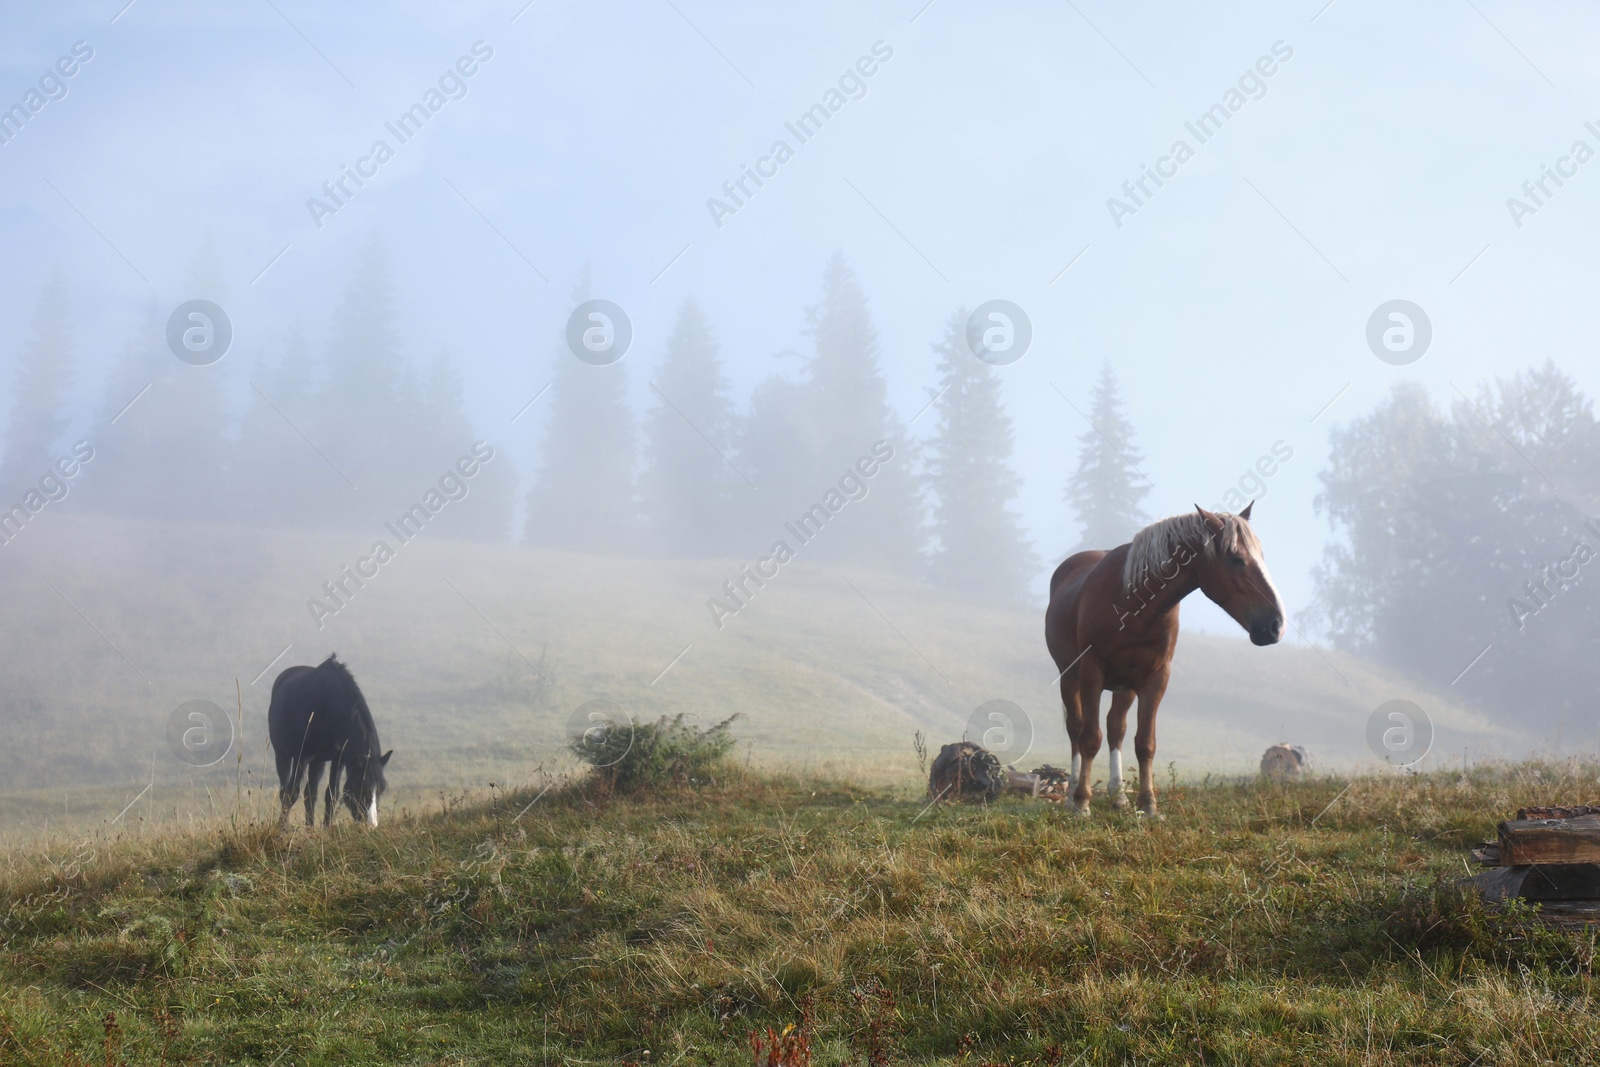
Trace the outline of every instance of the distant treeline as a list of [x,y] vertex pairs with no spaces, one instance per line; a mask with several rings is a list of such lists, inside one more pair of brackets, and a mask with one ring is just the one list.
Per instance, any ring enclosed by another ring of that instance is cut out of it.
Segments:
[[[919,575],[984,600],[1028,602],[1040,565],[1010,505],[1021,482],[1011,466],[1012,430],[994,370],[966,350],[964,311],[957,309],[934,347],[937,378],[918,441],[890,408],[867,298],[841,254],[824,271],[820,302],[806,311],[811,352],[758,384],[741,414],[730,395],[715,330],[693,298],[683,301],[649,383],[651,404],[639,420],[627,401],[631,359],[599,367],[574,358],[558,336],[551,339],[552,386],[525,418],[541,424],[538,466],[522,475],[503,453],[472,482],[468,506],[453,506],[429,527],[453,537],[524,542],[591,552],[745,558],[759,556],[880,440],[897,456],[861,488],[866,495],[807,549],[808,558],[838,560]],[[418,363],[403,343],[400,307],[382,245],[367,246],[319,347],[296,330],[271,353],[234,352],[231,361],[250,360],[246,407],[230,403],[221,374],[174,359],[157,311],[113,364],[89,427],[94,475],[73,485],[77,508],[168,521],[371,531],[412,505],[441,469],[480,437],[503,443],[464,415],[460,371],[448,351]],[[16,503],[69,446],[64,402],[76,370],[70,300],[59,277],[43,289],[27,345],[17,354],[0,458],[0,508]],[[208,245],[189,272],[186,295],[227,303],[220,265]],[[572,294],[573,307],[590,298],[586,280]]]
[[[576,359],[559,336],[549,339],[553,384],[525,417],[540,422],[537,466],[524,472],[499,454],[428,527],[452,537],[524,542],[588,552],[671,557],[767,558],[788,527],[839,495],[837,515],[806,541],[806,557],[913,574],[975,599],[1028,603],[1063,545],[1040,560],[1011,507],[1021,481],[1012,466],[1013,432],[994,369],[968,352],[962,308],[931,343],[937,372],[914,436],[890,406],[867,298],[841,254],[824,267],[819,301],[806,310],[809,351],[759,382],[741,408],[731,396],[716,332],[701,306],[686,298],[659,350],[642,419],[628,405],[631,359],[599,367]],[[1551,363],[1438,407],[1419,385],[1400,385],[1380,407],[1336,431],[1317,506],[1333,527],[1312,604],[1300,617],[1309,633],[1502,711],[1532,701],[1600,744],[1600,592],[1600,432],[1591,401]],[[472,424],[463,411],[461,374],[447,351],[417,363],[402,342],[400,307],[381,244],[369,243],[317,355],[302,333],[290,334],[275,353],[234,353],[250,363],[248,401],[241,412],[224,395],[221,376],[172,357],[157,312],[115,361],[86,435],[93,462],[75,454],[63,406],[75,372],[70,302],[59,278],[44,286],[27,344],[16,354],[0,455],[0,508],[73,496],[76,507],[166,521],[341,529],[367,534],[408,509],[475,440],[504,438]],[[1064,501],[1081,526],[1077,548],[1122,544],[1145,522],[1143,461],[1108,365],[1094,388]],[[227,304],[220,265],[207,246],[190,271],[188,294]],[[869,477],[843,479],[881,440],[894,451]],[[590,298],[586,281],[573,290],[572,307]]]

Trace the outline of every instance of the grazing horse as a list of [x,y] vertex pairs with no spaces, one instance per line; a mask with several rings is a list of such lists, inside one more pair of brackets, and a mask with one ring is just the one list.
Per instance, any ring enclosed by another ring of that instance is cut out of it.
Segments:
[[349,669],[332,655],[317,667],[296,666],[285,669],[274,681],[267,723],[280,781],[281,824],[286,824],[302,781],[307,825],[313,827],[316,794],[325,766],[331,765],[324,803],[324,826],[330,824],[337,795],[355,818],[375,827],[378,822],[378,798],[386,789],[384,770],[393,752],[382,752],[377,731],[367,703]]
[[1162,519],[1141,530],[1130,543],[1107,551],[1084,551],[1067,558],[1052,575],[1045,631],[1047,646],[1058,668],[1067,729],[1072,747],[1072,795],[1078,812],[1088,816],[1092,789],[1091,765],[1103,741],[1098,717],[1101,691],[1113,691],[1105,728],[1110,740],[1108,790],[1114,807],[1123,807],[1121,750],[1129,707],[1138,699],[1135,751],[1139,766],[1138,808],[1148,816],[1157,813],[1152,777],[1157,709],[1167,686],[1178,634],[1180,601],[1198,588],[1247,630],[1256,646],[1278,642],[1285,619],[1283,606],[1265,568],[1260,542],[1248,523],[1253,503],[1237,514],[1197,511]]

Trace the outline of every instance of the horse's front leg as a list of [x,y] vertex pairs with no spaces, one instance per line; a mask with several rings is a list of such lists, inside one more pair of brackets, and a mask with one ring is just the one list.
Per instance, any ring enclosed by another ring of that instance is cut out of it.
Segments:
[[325,769],[325,762],[318,760],[307,761],[307,774],[304,792],[304,806],[307,828],[315,828],[314,812],[317,792]]
[[1059,680],[1064,710],[1064,719],[1071,750],[1071,759],[1069,772],[1068,795],[1072,794],[1076,787],[1080,774],[1081,756],[1079,746],[1079,734],[1081,730],[1082,716],[1078,688],[1078,679],[1074,676],[1070,677],[1064,672]]
[[1153,782],[1153,764],[1156,748],[1156,736],[1155,725],[1158,708],[1168,683],[1170,669],[1164,667],[1154,672],[1139,688],[1135,750],[1139,765],[1139,788],[1137,806],[1147,816],[1157,816],[1157,806]]
[[1134,691],[1126,689],[1113,690],[1111,705],[1106,720],[1109,763],[1107,790],[1112,807],[1119,810],[1126,808],[1127,800],[1124,790],[1122,759],[1122,748],[1126,730],[1127,713],[1134,700]]
[[277,768],[280,779],[280,827],[287,826],[289,815],[297,799],[301,776],[304,771],[303,764],[293,758],[279,755],[277,759]]
[[1101,674],[1095,665],[1085,662],[1078,666],[1078,699],[1081,711],[1080,726],[1075,746],[1081,758],[1078,768],[1078,778],[1072,793],[1075,807],[1079,814],[1087,817],[1090,813],[1090,802],[1092,794],[1092,763],[1102,743],[1099,710],[1101,687]]

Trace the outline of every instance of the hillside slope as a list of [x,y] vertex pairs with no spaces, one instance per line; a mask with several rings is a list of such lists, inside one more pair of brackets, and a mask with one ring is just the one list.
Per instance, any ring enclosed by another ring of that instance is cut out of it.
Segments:
[[[239,680],[246,766],[263,769],[267,693],[278,670],[338,652],[360,679],[396,760],[391,775],[404,781],[445,785],[523,779],[538,762],[560,761],[568,716],[588,699],[614,699],[640,717],[682,712],[707,723],[739,712],[743,759],[888,781],[916,773],[911,735],[922,729],[933,747],[960,737],[973,710],[991,699],[1015,702],[1031,718],[1037,741],[1022,762],[1066,761],[1067,745],[1039,611],[1005,610],[958,601],[910,580],[794,561],[718,630],[705,603],[739,572],[737,562],[619,559],[421,537],[408,544],[319,628],[306,602],[368,550],[371,539],[351,535],[169,525],[64,514],[7,547],[1,565],[0,725],[12,743],[0,747],[0,790],[133,781],[192,773],[166,751],[166,719],[185,700],[207,699],[234,713]],[[1285,738],[1307,745],[1325,768],[1366,760],[1366,717],[1382,701],[1405,696],[1429,709],[1448,760],[1522,750],[1528,739],[1345,657],[1291,644],[1258,650],[1245,640],[1186,633],[1160,720],[1159,759],[1183,774],[1253,769],[1264,747]]]

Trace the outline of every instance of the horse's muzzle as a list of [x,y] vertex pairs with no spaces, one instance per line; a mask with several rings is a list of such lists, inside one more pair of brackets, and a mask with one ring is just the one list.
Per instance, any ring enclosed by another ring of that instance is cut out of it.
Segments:
[[1249,630],[1251,640],[1254,645],[1265,646],[1277,643],[1281,638],[1283,626],[1283,618],[1276,614],[1270,618],[1253,623]]

